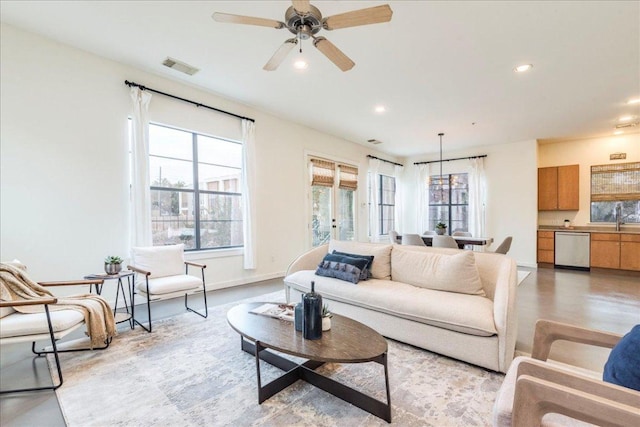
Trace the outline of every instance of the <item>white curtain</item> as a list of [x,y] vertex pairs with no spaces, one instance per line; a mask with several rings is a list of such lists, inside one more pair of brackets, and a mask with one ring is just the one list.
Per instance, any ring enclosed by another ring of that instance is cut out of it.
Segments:
[[380,219],[378,206],[379,204],[379,192],[380,192],[378,176],[380,167],[382,162],[377,159],[369,158],[368,178],[370,181],[371,194],[369,195],[370,199],[370,204],[369,206],[370,210],[369,214],[370,222],[369,226],[370,228],[370,238],[372,242],[376,242],[379,240],[380,232]]
[[469,188],[469,230],[473,236],[480,237],[485,237],[485,211],[486,183],[484,167],[484,158],[472,158],[470,161]]
[[394,229],[401,234],[403,231],[402,225],[403,221],[403,200],[404,177],[403,175],[404,167],[400,165],[393,165],[393,175],[395,179],[396,186],[395,197]]
[[418,210],[417,221],[417,233],[422,234],[424,231],[431,230],[429,211],[429,178],[431,174],[431,164],[420,164],[416,169],[417,191],[418,195],[417,206]]
[[131,211],[130,220],[130,246],[149,246],[153,245],[151,221],[150,194],[149,169],[149,126],[148,109],[151,98],[151,94],[136,87],[132,87],[130,93],[133,103],[132,130],[132,170],[130,200]]
[[256,268],[256,249],[255,226],[255,216],[252,203],[255,187],[254,176],[255,178],[255,124],[252,120],[242,119],[242,140],[243,144],[242,157],[242,196],[244,252],[244,261],[243,266],[245,270]]

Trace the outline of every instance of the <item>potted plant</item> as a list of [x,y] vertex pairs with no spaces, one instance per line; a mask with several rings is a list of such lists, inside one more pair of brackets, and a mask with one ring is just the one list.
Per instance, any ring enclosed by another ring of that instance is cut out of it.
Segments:
[[330,311],[328,305],[324,304],[322,310],[322,331],[327,331],[331,329],[331,318],[333,315]]
[[117,274],[121,271],[123,259],[118,256],[107,256],[105,259],[105,263],[104,267],[106,273],[110,275]]
[[442,222],[438,222],[436,225],[435,230],[438,235],[444,235],[446,232],[447,226],[446,224]]

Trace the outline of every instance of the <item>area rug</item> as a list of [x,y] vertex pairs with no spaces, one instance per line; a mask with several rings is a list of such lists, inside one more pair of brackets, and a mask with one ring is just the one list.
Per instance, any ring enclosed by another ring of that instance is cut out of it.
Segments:
[[[208,320],[189,313],[154,322],[153,334],[140,329],[122,331],[106,351],[65,353],[60,356],[65,382],[56,392],[68,426],[373,426],[386,426],[386,422],[302,381],[296,383],[259,405],[257,399],[255,358],[240,350],[240,336],[227,325],[226,313],[236,303],[210,308]],[[404,426],[487,426],[491,424],[492,405],[503,375],[397,342],[389,340],[389,371],[393,424]],[[383,366],[375,363],[345,365],[327,364],[318,369],[323,373],[381,400],[385,399]],[[266,363],[261,363],[263,385],[283,373]],[[265,301],[284,301],[284,291],[250,299]]]

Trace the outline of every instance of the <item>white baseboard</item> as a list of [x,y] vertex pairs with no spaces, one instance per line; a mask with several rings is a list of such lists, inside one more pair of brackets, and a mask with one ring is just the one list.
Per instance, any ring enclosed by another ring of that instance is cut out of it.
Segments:
[[206,285],[208,290],[214,290],[221,289],[253,283],[262,281],[275,279],[280,278],[284,278],[286,272],[277,272],[243,278],[224,282],[208,283]]

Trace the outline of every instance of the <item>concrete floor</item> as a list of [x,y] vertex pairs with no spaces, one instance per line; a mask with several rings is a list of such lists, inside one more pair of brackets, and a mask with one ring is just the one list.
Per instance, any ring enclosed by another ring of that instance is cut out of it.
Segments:
[[[530,269],[531,273],[518,288],[517,302],[519,327],[516,350],[528,354],[531,350],[535,321],[539,318],[551,319],[625,334],[633,325],[640,323],[640,274],[606,271],[602,270],[589,272],[542,268]],[[4,427],[27,426],[65,426],[64,420],[54,391],[5,395],[0,398],[0,424]],[[30,346],[26,344],[2,346],[0,350],[1,381],[3,389],[13,387],[16,382],[36,381],[40,384],[51,383],[45,358],[31,358]],[[594,370],[601,370],[608,352],[584,346],[561,342],[553,346],[551,357],[556,360]],[[283,287],[281,279],[262,282],[228,289],[207,292],[209,306],[219,305],[245,298],[279,290]],[[182,298],[153,303],[154,319],[185,313]],[[119,328],[128,328],[128,323],[122,323]]]

